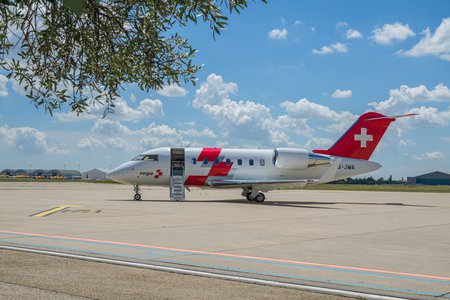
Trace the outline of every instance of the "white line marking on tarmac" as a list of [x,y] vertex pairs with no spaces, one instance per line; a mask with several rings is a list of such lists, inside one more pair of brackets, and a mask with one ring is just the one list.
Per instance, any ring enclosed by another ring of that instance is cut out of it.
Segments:
[[117,265],[142,268],[146,269],[176,273],[181,274],[198,276],[221,279],[255,284],[278,287],[296,289],[311,292],[358,298],[376,300],[403,300],[408,298],[403,298],[367,293],[330,288],[282,282],[270,280],[239,276],[187,269],[181,268],[134,262],[83,255],[52,251],[3,245],[0,245],[0,249],[18,251],[37,254],[41,254],[88,261],[113,264]]

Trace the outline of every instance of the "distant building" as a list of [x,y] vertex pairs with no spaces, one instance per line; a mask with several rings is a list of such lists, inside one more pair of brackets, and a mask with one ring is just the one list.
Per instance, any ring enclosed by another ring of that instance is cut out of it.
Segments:
[[106,173],[107,175],[108,171],[102,169],[98,169],[96,168],[82,173],[82,179],[87,180],[105,180],[106,178]]
[[48,179],[81,179],[81,174],[78,170],[73,170],[51,169],[52,170],[44,169],[36,169],[32,170],[18,169],[5,169],[0,172],[1,175],[10,177],[21,178],[25,178]]
[[81,173],[77,170],[61,170],[59,169],[55,171],[58,171],[64,178],[65,179],[81,179],[82,177]]
[[407,184],[412,184],[433,185],[450,185],[450,174],[445,173],[437,171],[435,172],[429,173],[421,175],[414,177],[407,177]]

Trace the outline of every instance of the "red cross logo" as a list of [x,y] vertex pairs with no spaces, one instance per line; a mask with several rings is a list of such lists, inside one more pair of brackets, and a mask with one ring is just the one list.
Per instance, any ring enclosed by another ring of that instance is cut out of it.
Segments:
[[162,177],[163,173],[161,169],[157,169],[156,172],[156,174],[154,176],[155,179],[158,179],[161,175]]
[[367,128],[361,128],[361,134],[355,134],[354,136],[354,140],[356,141],[360,141],[360,147],[362,148],[366,148],[368,140],[369,141],[373,141],[373,135],[371,135],[367,134]]

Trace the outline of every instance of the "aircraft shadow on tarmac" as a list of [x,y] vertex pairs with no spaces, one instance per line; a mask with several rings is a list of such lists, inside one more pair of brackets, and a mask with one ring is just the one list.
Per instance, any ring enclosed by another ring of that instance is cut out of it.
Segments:
[[[191,203],[223,203],[238,204],[236,203],[251,205],[262,205],[267,206],[288,207],[308,208],[323,209],[332,209],[341,210],[345,208],[330,207],[328,206],[339,205],[362,205],[385,206],[392,206],[415,207],[430,208],[435,206],[422,205],[418,205],[399,203],[378,203],[356,202],[334,202],[332,201],[328,202],[306,201],[279,201],[269,200],[262,203],[252,202],[248,201],[244,199],[227,199],[225,200],[219,199],[215,200],[186,200],[182,202]],[[136,201],[127,199],[123,200],[112,199],[106,201],[115,201],[138,202],[172,202],[169,200],[156,200],[158,199],[144,200]],[[324,205],[322,206],[316,206],[318,205]]]

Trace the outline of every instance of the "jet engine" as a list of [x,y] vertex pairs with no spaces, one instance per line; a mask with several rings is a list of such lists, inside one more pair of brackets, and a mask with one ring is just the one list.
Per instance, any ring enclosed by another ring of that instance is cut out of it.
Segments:
[[296,170],[305,169],[309,167],[314,166],[330,163],[330,158],[329,156],[311,153],[304,149],[282,148],[276,148],[274,152],[273,162],[276,167],[282,169],[289,169]]

